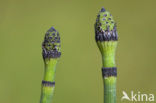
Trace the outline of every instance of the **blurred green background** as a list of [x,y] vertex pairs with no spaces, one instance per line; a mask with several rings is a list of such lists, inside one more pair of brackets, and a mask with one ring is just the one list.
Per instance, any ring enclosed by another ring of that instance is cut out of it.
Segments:
[[118,28],[119,40],[117,51],[116,59],[118,70],[117,93],[117,103],[133,103],[126,101],[121,102],[122,92],[123,90],[130,94],[130,91],[145,93],[149,94],[151,93],[156,95],[156,81],[155,83],[156,75],[155,76],[156,69],[155,65],[156,59],[156,34],[155,30],[156,16],[156,0],[0,0],[0,103],[39,103],[40,97],[41,80],[43,79],[44,67],[43,60],[41,54],[42,51],[41,46],[45,32],[53,25],[59,32],[61,37],[62,51],[62,56],[57,66],[56,79],[56,89],[53,103],[103,103],[103,83],[101,73],[101,69],[102,65],[101,60],[101,56],[94,39],[94,25],[98,11],[103,7],[110,11],[117,23]]

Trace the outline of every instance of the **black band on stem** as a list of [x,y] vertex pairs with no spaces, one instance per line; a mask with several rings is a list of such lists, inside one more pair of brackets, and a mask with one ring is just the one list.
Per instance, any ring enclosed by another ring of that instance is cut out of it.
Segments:
[[115,67],[103,67],[102,70],[102,76],[105,77],[115,76],[116,78],[117,74],[117,68]]
[[44,86],[55,86],[55,82],[45,81],[43,79],[42,84]]

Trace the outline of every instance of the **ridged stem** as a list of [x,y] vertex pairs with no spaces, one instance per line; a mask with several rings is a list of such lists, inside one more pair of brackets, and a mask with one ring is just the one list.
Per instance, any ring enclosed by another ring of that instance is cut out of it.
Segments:
[[[102,55],[103,67],[106,68],[116,67],[115,60],[115,54],[117,43],[117,41],[104,41],[106,42],[102,42],[98,45],[102,47],[101,49],[102,49],[101,51]],[[104,103],[116,103],[116,76],[110,76],[106,77],[103,77],[104,89]]]
[[111,77],[104,78],[103,82],[104,80],[104,103],[116,103],[116,77],[111,76]]
[[57,59],[52,58],[48,59],[50,58],[46,59],[45,60],[45,66],[44,79],[42,80],[47,81],[54,82],[55,78],[55,73],[56,69]]
[[102,64],[103,62],[102,72],[104,84],[104,103],[116,103],[116,83],[117,69],[115,63],[115,53],[118,39],[118,35],[116,27],[116,24],[112,16],[109,11],[108,11],[103,7],[98,14],[97,17],[94,27],[95,27],[95,39],[97,43],[99,49],[102,55]]
[[[55,82],[55,73],[56,69],[57,59],[50,58],[49,60],[49,58],[44,60],[45,65],[45,69],[43,81],[51,82]],[[53,85],[44,85],[42,82],[41,94],[41,98],[40,103],[52,103],[52,99],[54,92],[55,86]]]

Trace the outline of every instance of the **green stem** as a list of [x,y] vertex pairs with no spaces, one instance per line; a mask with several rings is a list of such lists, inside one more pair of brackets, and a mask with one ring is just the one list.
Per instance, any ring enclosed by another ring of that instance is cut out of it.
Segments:
[[112,77],[104,78],[104,103],[116,103],[116,77],[110,76]]
[[[55,82],[55,73],[56,69],[57,59],[51,58],[50,59],[48,58],[44,60],[45,64],[45,66],[44,79],[42,80],[50,82]],[[52,98],[54,93],[54,90],[55,86],[53,85],[44,85],[42,84],[41,94],[41,98],[40,103],[51,103],[52,102]]]
[[43,80],[47,81],[54,82],[55,78],[55,73],[56,69],[57,59],[51,58],[50,59],[48,58],[46,59],[45,60],[45,66],[44,79]]
[[[106,41],[101,43],[102,47],[103,47],[101,53],[102,51],[102,55],[103,67],[109,68],[114,67],[116,67],[115,60],[115,52],[117,44],[117,41]],[[114,76],[110,76],[108,77],[104,77],[103,79],[104,83],[103,81],[104,85],[104,103],[116,103],[116,77]]]
[[102,70],[104,85],[104,103],[116,103],[116,77],[117,75],[115,61],[115,54],[118,38],[118,34],[116,28],[116,24],[112,16],[109,11],[108,11],[103,7],[100,11],[97,16],[96,22],[94,26],[95,26],[95,39],[97,43],[99,49],[102,55],[102,60],[103,65]]

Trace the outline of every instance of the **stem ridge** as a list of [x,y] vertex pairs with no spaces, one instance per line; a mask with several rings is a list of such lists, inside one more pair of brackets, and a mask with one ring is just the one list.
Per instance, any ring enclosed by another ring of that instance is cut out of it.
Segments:
[[115,53],[117,45],[118,39],[118,35],[116,27],[116,24],[111,14],[104,8],[102,8],[98,14],[95,25],[94,24],[95,30],[95,39],[98,47],[101,53],[103,66],[102,69],[103,80],[104,86],[104,103],[116,103],[116,88],[117,70],[115,60]]
[[42,54],[44,62],[44,75],[42,83],[41,92],[41,94],[40,103],[50,103],[52,102],[55,89],[55,79],[56,65],[61,55],[61,49],[60,38],[59,33],[53,28],[55,27],[52,27],[46,32],[43,43],[42,44]]

